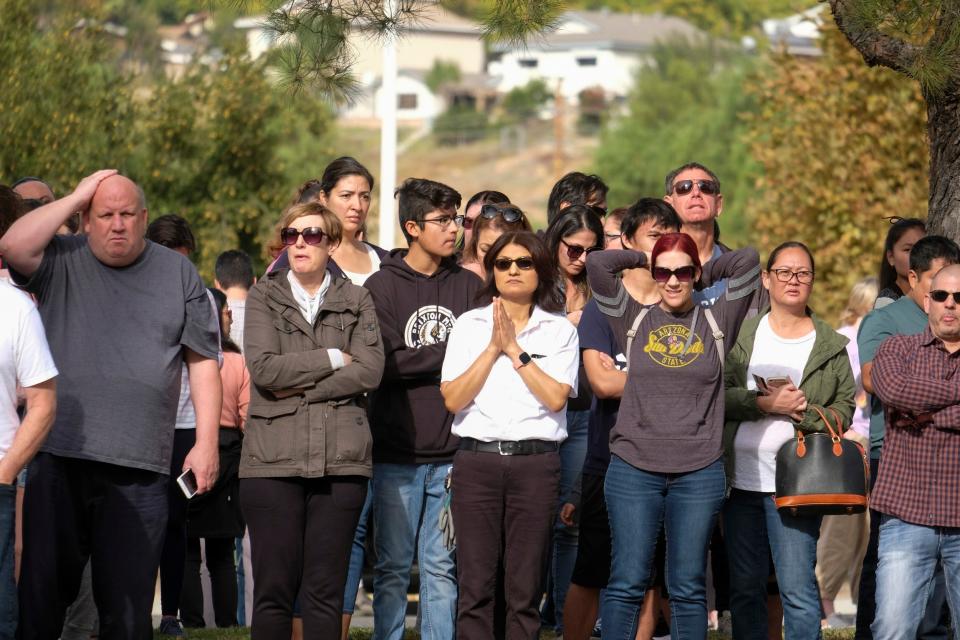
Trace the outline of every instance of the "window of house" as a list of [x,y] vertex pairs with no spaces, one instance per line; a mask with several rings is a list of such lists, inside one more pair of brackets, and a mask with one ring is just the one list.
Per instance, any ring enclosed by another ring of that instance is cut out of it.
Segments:
[[597,58],[594,56],[590,56],[588,57],[580,57],[576,58],[577,66],[588,67],[593,67],[597,66]]
[[398,109],[405,110],[412,110],[417,108],[418,104],[418,96],[415,94],[398,94]]
[[520,67],[525,68],[536,68],[538,65],[538,60],[534,58],[529,58],[527,59],[519,59],[518,62]]

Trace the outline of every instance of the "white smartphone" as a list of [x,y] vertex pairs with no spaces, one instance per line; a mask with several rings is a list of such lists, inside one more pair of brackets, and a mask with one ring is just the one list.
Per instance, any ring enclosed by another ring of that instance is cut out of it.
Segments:
[[192,469],[188,469],[177,478],[177,483],[188,500],[189,499],[195,496],[198,490],[198,484],[194,473]]

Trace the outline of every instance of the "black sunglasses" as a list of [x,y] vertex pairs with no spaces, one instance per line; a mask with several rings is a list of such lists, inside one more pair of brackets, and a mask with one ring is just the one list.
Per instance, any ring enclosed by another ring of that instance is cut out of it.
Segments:
[[302,235],[305,243],[309,245],[318,245],[326,235],[322,228],[316,227],[308,227],[302,230],[291,227],[281,229],[280,234],[281,242],[286,246],[291,246],[297,243],[298,236]]
[[594,251],[600,250],[602,248],[596,246],[590,247],[585,247],[578,245],[570,244],[561,239],[561,243],[566,246],[566,254],[569,260],[574,261],[578,260],[584,253],[588,254]]
[[497,271],[506,272],[511,268],[511,265],[515,263],[518,269],[526,271],[532,269],[535,265],[534,260],[530,257],[520,257],[518,258],[498,258],[494,261],[494,265]]
[[655,281],[662,284],[668,282],[672,276],[675,276],[680,283],[688,283],[693,281],[697,269],[693,266],[684,266],[673,270],[663,267],[654,267],[652,270],[652,275]]
[[677,181],[673,186],[673,192],[677,195],[683,196],[688,194],[692,191],[695,184],[699,187],[701,193],[708,195],[715,195],[719,194],[719,185],[716,181],[703,179],[699,180],[688,180]]
[[946,301],[948,297],[952,297],[955,304],[960,304],[960,291],[949,292],[944,290],[934,290],[929,293],[931,299],[938,303],[942,303]]
[[510,205],[484,204],[481,209],[480,215],[487,219],[494,219],[499,215],[508,223],[513,223],[523,219],[523,212],[517,207]]

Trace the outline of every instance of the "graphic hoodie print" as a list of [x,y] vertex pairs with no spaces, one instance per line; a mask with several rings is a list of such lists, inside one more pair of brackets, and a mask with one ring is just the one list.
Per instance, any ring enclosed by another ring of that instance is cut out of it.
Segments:
[[427,276],[412,269],[405,261],[407,249],[394,249],[382,260],[380,270],[369,277],[365,284],[374,300],[385,348],[385,369],[380,387],[370,395],[369,420],[373,435],[373,458],[375,463],[421,464],[451,462],[460,440],[450,433],[453,415],[446,410],[440,391],[440,376],[448,336],[457,317],[466,311],[490,302],[475,299],[483,283],[475,274],[460,267],[453,258],[443,260],[435,274]]

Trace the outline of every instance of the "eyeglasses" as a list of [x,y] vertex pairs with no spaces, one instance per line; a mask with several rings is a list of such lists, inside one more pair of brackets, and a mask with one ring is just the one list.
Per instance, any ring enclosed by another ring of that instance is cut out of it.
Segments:
[[480,215],[485,218],[491,220],[500,215],[506,223],[514,223],[523,219],[524,214],[519,208],[512,205],[484,204],[481,209]]
[[280,234],[281,243],[286,246],[291,246],[297,243],[298,236],[302,236],[305,243],[309,245],[318,245],[327,235],[321,227],[308,227],[301,230],[291,227],[281,229]]
[[806,270],[803,270],[795,272],[789,269],[783,268],[779,269],[772,269],[768,272],[775,274],[777,280],[784,283],[789,283],[795,276],[799,284],[810,284],[814,278],[814,272]]
[[511,265],[515,263],[518,269],[525,271],[532,269],[535,263],[531,257],[521,257],[517,258],[499,258],[494,261],[494,265],[497,271],[506,272],[511,268]]
[[696,274],[696,268],[691,265],[671,270],[664,267],[654,267],[652,270],[652,275],[655,281],[659,283],[667,283],[672,277],[676,277],[679,283],[688,283],[692,282]]
[[960,291],[949,292],[944,290],[934,290],[929,292],[930,298],[938,303],[944,303],[948,297],[952,297],[955,304],[960,304]]
[[594,204],[589,204],[589,202],[586,206],[593,210],[600,218],[605,217],[608,212],[608,207]]
[[674,194],[681,196],[689,194],[692,191],[695,184],[699,187],[700,192],[707,195],[716,195],[720,193],[719,184],[713,180],[688,180],[677,181],[673,186],[673,190]]
[[429,219],[421,219],[421,222],[437,224],[441,229],[447,228],[453,222],[457,227],[461,227],[464,223],[464,215],[453,215],[455,216],[446,215],[437,218]]
[[589,254],[594,251],[600,250],[600,247],[585,247],[578,245],[570,244],[561,239],[561,243],[566,247],[566,255],[570,261],[576,261],[585,253]]

